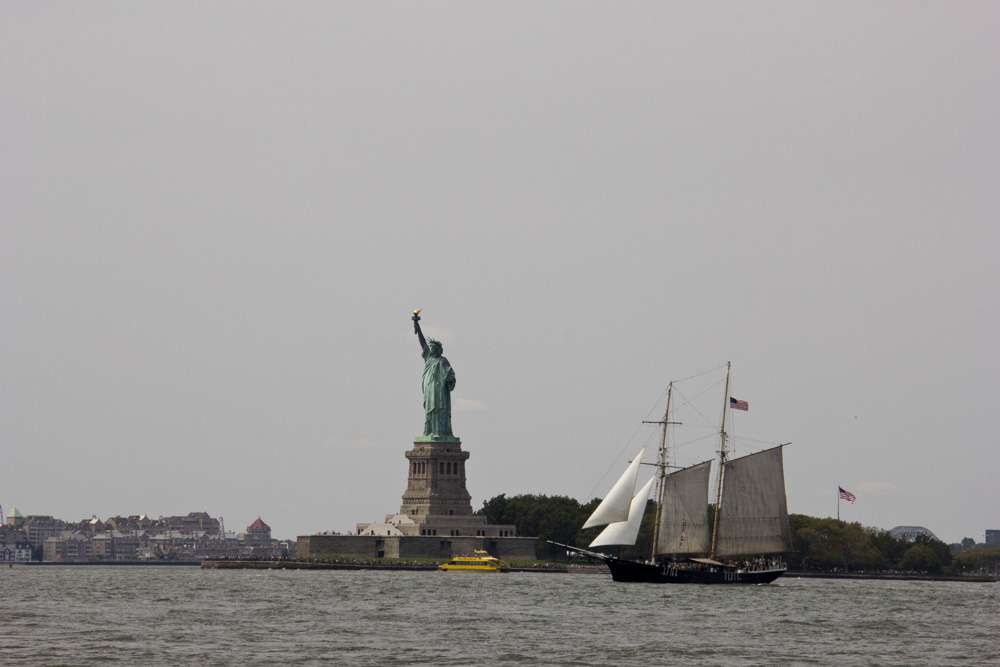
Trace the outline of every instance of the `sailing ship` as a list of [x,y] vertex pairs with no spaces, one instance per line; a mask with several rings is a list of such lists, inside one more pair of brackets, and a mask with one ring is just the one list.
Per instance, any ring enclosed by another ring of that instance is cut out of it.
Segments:
[[[644,449],[640,451],[582,528],[607,525],[587,549],[558,545],[605,563],[616,582],[665,583],[748,584],[771,583],[787,570],[779,555],[792,551],[784,483],[782,445],[737,458],[728,458],[725,410],[733,400],[728,396],[730,367],[727,363],[726,386],[719,448],[715,505],[717,509],[710,523],[709,500],[712,459],[668,473],[667,436],[674,384],[668,385],[666,414],[661,424],[663,429],[657,466],[658,472],[637,493],[633,494]],[[631,560],[593,551],[595,547],[635,544],[654,480],[657,484],[657,505],[652,554],[646,560]]]

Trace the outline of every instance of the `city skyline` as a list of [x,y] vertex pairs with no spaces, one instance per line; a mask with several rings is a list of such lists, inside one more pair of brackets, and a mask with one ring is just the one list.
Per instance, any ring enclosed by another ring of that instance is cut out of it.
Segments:
[[294,539],[284,541],[272,538],[270,527],[259,517],[242,532],[225,530],[221,517],[212,517],[208,512],[190,512],[183,516],[149,517],[145,515],[115,516],[102,520],[96,517],[75,521],[47,515],[25,515],[15,508],[8,512],[0,529],[0,553],[5,561],[18,562],[35,561],[77,563],[86,562],[170,560],[189,561],[224,558],[231,559],[294,557],[296,547]]

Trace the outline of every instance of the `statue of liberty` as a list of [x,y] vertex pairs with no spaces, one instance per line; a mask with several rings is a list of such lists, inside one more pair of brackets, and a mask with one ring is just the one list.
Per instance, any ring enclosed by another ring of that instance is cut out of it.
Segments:
[[422,380],[425,422],[423,435],[418,437],[417,441],[458,441],[452,432],[451,417],[451,393],[456,383],[455,373],[449,362],[442,354],[443,348],[441,343],[433,339],[426,341],[419,325],[419,309],[413,312],[414,329],[422,349],[422,356],[425,362]]

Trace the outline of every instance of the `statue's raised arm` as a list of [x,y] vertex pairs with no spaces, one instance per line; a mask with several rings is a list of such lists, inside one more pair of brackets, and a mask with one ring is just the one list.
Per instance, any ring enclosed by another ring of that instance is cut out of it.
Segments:
[[419,324],[420,319],[419,315],[420,309],[414,310],[412,319],[414,324],[414,330],[422,349],[424,357],[429,353],[428,346]]

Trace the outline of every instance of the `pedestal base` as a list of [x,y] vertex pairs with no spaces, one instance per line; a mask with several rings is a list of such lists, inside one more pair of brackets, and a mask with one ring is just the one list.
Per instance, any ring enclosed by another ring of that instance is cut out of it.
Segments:
[[409,461],[408,484],[399,513],[415,519],[434,515],[441,516],[472,516],[471,497],[466,488],[465,462],[469,457],[469,453],[462,450],[461,442],[457,439],[450,441],[435,442],[415,440],[413,449],[406,452],[405,456]]

